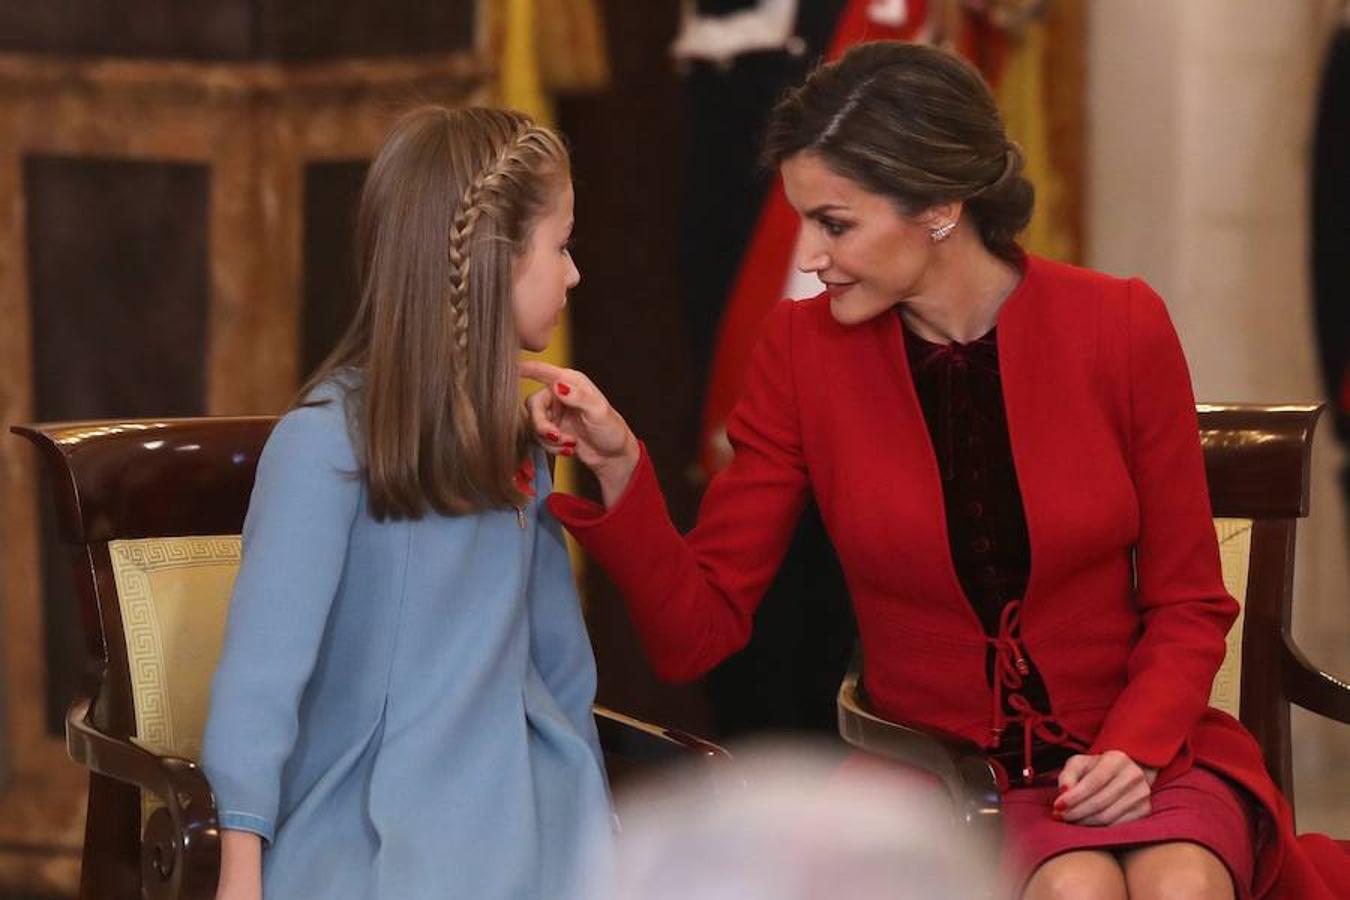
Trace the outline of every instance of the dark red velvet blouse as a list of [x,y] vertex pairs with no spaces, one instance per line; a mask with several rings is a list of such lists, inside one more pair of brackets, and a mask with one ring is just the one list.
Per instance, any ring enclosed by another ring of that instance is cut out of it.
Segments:
[[[998,361],[997,337],[994,331],[968,344],[927,342],[905,327],[905,345],[909,366],[942,480],[949,541],[955,572],[990,641],[986,674],[1005,715],[1003,731],[990,736],[999,742],[992,755],[1010,772],[1025,780],[1060,768],[1068,756],[1083,749],[1067,741],[1055,722],[1044,681],[1020,643],[1018,625],[1020,606],[1030,575],[1030,541],[1010,443]],[[1030,722],[1031,742],[1025,740]]]

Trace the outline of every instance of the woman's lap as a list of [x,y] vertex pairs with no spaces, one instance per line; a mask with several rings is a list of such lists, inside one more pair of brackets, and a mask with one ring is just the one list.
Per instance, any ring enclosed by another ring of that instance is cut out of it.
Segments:
[[1214,854],[1230,872],[1239,900],[1250,897],[1255,857],[1255,810],[1245,794],[1213,771],[1197,766],[1153,791],[1151,814],[1142,819],[1115,826],[1084,826],[1058,821],[1051,816],[1052,804],[1058,792],[1055,783],[1014,789],[1004,794],[1003,811],[1004,830],[1003,869],[1006,881],[1017,893],[1037,868],[1053,857],[1076,850],[1124,850],[1145,845],[1179,841],[1197,844]]

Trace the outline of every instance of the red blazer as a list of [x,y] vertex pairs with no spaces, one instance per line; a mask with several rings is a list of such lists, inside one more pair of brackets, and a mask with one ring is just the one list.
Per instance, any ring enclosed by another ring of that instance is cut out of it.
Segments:
[[[1171,778],[1199,758],[1248,787],[1274,815],[1286,840],[1267,841],[1258,877],[1264,894],[1282,867],[1291,830],[1287,808],[1265,772],[1257,745],[1235,720],[1208,707],[1208,695],[1238,608],[1222,584],[1189,373],[1162,300],[1147,285],[1030,257],[1022,280],[999,313],[997,339],[1009,430],[1030,535],[1031,575],[1020,618],[1022,640],[1044,677],[1057,721],[1097,753],[1114,748]],[[994,700],[985,678],[986,637],[961,588],[951,561],[940,477],[906,361],[899,317],[885,314],[855,327],[836,323],[824,298],[782,304],[768,317],[728,429],[735,460],[708,488],[695,529],[683,539],[672,526],[646,452],[622,500],[608,511],[573,497],[553,495],[549,506],[620,586],[657,673],[673,681],[696,677],[747,643],[754,610],[781,561],[809,490],[814,495],[842,563],[858,618],[869,698],[887,716],[990,744]]]

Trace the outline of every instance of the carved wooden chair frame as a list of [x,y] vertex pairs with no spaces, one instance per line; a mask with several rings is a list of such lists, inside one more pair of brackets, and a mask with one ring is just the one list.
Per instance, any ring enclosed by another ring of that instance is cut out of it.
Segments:
[[[1271,776],[1292,805],[1293,787],[1290,720],[1291,704],[1350,725],[1350,684],[1314,667],[1294,641],[1291,630],[1296,521],[1308,515],[1312,436],[1321,406],[1199,405],[1198,416],[1214,518],[1251,520],[1242,641],[1239,718],[1260,744]],[[992,841],[998,840],[1001,801],[995,769],[977,744],[885,720],[869,707],[864,686],[861,659],[857,658],[842,683],[837,699],[839,732],[848,743],[869,753],[899,760],[935,775],[954,799],[957,817]]]
[[[79,597],[87,664],[82,695],[67,712],[67,746],[70,757],[90,771],[86,829],[81,872],[80,898],[179,898],[209,900],[215,896],[219,863],[219,831],[213,794],[204,774],[194,760],[156,754],[138,744],[134,696],[110,542],[141,538],[240,534],[260,452],[276,420],[271,417],[215,417],[211,418],[87,422],[16,426],[10,430],[34,443],[46,465],[62,539],[70,551]],[[714,786],[726,751],[685,733],[643,722],[596,705],[596,719],[612,780],[617,781],[672,759],[691,759],[705,767]],[[155,808],[142,825],[142,791],[154,796]]]

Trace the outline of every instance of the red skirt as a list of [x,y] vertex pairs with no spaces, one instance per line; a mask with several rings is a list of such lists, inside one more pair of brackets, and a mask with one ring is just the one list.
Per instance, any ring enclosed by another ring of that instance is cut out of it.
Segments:
[[1055,820],[1050,814],[1058,789],[1055,783],[1010,789],[1003,797],[1004,846],[1002,864],[1005,881],[1016,898],[1038,866],[1056,856],[1070,851],[1100,849],[1122,850],[1154,843],[1184,841],[1199,844],[1217,856],[1228,868],[1239,900],[1251,898],[1259,817],[1256,804],[1239,788],[1216,773],[1198,765],[1154,790],[1151,797],[1152,811],[1147,817],[1113,827],[1078,825]]

